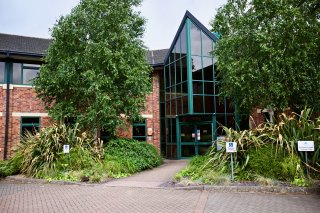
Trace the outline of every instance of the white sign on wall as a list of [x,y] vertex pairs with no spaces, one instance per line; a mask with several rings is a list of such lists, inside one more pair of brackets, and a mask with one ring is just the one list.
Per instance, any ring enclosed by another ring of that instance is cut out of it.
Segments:
[[237,143],[235,142],[226,142],[226,152],[231,153],[237,152]]
[[298,141],[298,151],[314,151],[314,141]]
[[69,145],[63,145],[63,152],[65,153],[69,153]]

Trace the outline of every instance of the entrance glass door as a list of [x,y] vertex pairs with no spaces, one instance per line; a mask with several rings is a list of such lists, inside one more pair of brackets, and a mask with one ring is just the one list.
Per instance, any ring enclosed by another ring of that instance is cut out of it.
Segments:
[[180,125],[180,158],[185,158],[192,157],[196,155],[202,155],[206,153],[208,149],[211,145],[213,140],[212,127],[212,123],[201,123],[191,124],[183,123],[181,124]]

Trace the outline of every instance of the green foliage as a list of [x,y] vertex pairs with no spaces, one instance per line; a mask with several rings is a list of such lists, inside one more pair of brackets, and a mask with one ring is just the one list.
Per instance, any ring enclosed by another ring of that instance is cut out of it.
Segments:
[[120,162],[128,168],[130,174],[131,173],[148,169],[158,166],[162,163],[162,159],[159,155],[155,147],[149,144],[130,139],[116,139],[110,141],[107,146],[105,151],[106,155],[109,155],[120,159]]
[[285,109],[289,107],[301,110],[304,106],[313,107],[318,113],[320,109],[320,95],[319,90],[320,74],[319,70],[320,66],[319,56],[320,42],[320,8],[317,0],[302,1],[292,0],[272,0],[268,1],[260,0],[228,0],[226,4],[220,8],[211,24],[213,31],[221,33],[222,37],[216,46],[215,53],[218,59],[218,66],[221,76],[221,95],[232,98],[237,96],[237,101],[242,109],[250,110],[254,107]]
[[[96,140],[90,135],[80,131],[77,124],[73,127],[68,127],[63,124],[44,128],[36,135],[27,134],[24,139],[18,147],[13,158],[8,161],[0,161],[0,177],[21,173],[31,177],[44,178],[50,181],[55,180],[99,182],[112,178],[125,177],[140,171],[158,166],[162,163],[162,159],[159,155],[155,147],[149,144],[128,139],[117,139],[110,142],[104,150],[102,144],[98,144]],[[63,144],[70,144],[70,149],[69,156],[63,153]]]
[[[26,134],[23,140],[19,145],[17,149],[18,155],[22,155],[23,157],[21,164],[21,172],[27,176],[38,177],[43,177],[47,175],[65,163],[65,154],[63,154],[63,144],[69,144],[71,148],[70,152],[71,155],[81,149],[83,152],[76,156],[86,157],[84,149],[91,151],[91,156],[95,157],[92,147],[95,145],[95,140],[90,136],[84,132],[80,134],[77,124],[74,128],[68,127],[64,124],[54,124],[54,125],[43,129],[35,136],[29,133]],[[81,162],[85,159],[80,159]]]
[[[288,181],[293,184],[302,185],[308,182],[304,173],[304,171],[308,166],[311,178],[318,178],[320,173],[319,156],[320,132],[315,128],[319,126],[319,118],[315,119],[310,119],[311,110],[305,109],[298,115],[294,113],[290,116],[283,114],[279,117],[279,124],[266,123],[255,129],[238,131],[224,127],[224,131],[228,141],[233,141],[237,142],[238,150],[234,155],[234,161],[236,180],[252,180],[266,184],[272,184],[273,180]],[[218,150],[214,147],[211,148],[206,156],[198,157],[194,157],[186,169],[177,174],[177,179],[189,178],[192,180],[201,180],[201,182],[214,184],[222,180],[230,171],[230,154],[226,153],[224,140],[216,142],[222,149]],[[315,140],[315,152],[309,153],[310,159],[305,165],[303,156],[298,152],[297,145],[297,140]]]
[[66,117],[75,118],[82,128],[89,129],[98,128],[112,130],[124,121],[122,114],[130,118],[136,118],[144,107],[145,97],[151,90],[150,74],[151,70],[145,58],[146,51],[142,39],[145,21],[134,8],[140,5],[141,0],[116,1],[112,0],[82,0],[72,11],[69,15],[62,16],[52,29],[52,40],[39,76],[34,82],[35,88],[39,98],[44,102],[49,113],[56,120]]

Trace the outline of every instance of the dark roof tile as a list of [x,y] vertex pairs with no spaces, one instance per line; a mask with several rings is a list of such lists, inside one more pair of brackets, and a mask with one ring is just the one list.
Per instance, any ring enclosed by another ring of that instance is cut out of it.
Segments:
[[[34,54],[45,55],[46,51],[48,48],[51,41],[51,39],[48,39],[31,37],[15,35],[5,34],[0,33],[0,50],[5,51],[9,51],[30,54]],[[149,50],[147,53],[147,59],[150,65],[162,65],[165,59],[165,57],[168,51],[168,49],[163,49],[159,50]]]

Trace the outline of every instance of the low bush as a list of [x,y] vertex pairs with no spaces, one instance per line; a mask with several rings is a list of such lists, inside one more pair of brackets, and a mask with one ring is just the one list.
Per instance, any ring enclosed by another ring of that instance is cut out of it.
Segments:
[[[50,127],[44,128],[36,135],[32,135],[27,133],[24,139],[17,148],[15,154],[11,160],[0,162],[0,176],[4,177],[10,175],[21,173],[27,176],[52,180],[84,181],[99,182],[111,178],[125,177],[137,172],[155,167],[161,164],[162,160],[154,146],[146,143],[128,139],[117,139],[111,140],[105,148],[100,144],[89,134],[84,132],[80,132],[76,125],[71,128],[63,124],[57,125],[57,124]],[[63,154],[63,144],[69,144],[70,148],[69,154]]]
[[105,149],[105,156],[112,156],[118,158],[120,162],[126,166],[131,173],[135,172],[140,171],[158,166],[162,163],[162,159],[159,155],[158,152],[154,146],[146,143],[131,139],[126,139],[120,138],[122,139],[115,139],[110,141]]
[[[282,114],[279,118],[278,124],[267,123],[262,125],[255,129],[239,131],[223,127],[227,140],[237,142],[238,150],[234,155],[235,176],[237,180],[263,180],[288,181],[294,184],[298,183],[302,185],[306,183],[305,179],[309,177],[305,177],[304,170],[308,167],[310,171],[310,177],[317,178],[320,176],[320,131],[316,130],[320,127],[320,118],[315,119],[311,119],[311,110],[305,109],[298,115],[294,113],[289,116]],[[230,171],[230,154],[226,153],[225,146],[225,141],[217,141],[217,143],[222,149],[218,150],[214,147],[211,148],[206,156],[200,158],[196,157],[190,163],[186,170],[181,171],[177,176],[179,180],[186,177],[193,179],[200,179],[205,183],[216,184],[221,176],[222,180]],[[311,153],[308,163],[304,163],[304,158],[301,152],[298,152],[297,145],[298,140],[315,140],[315,152]],[[197,166],[193,166],[195,162],[199,162]]]

